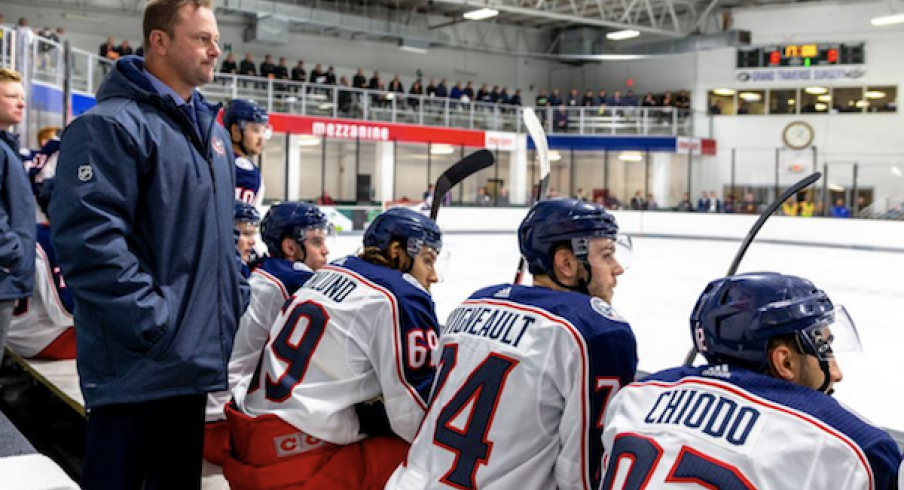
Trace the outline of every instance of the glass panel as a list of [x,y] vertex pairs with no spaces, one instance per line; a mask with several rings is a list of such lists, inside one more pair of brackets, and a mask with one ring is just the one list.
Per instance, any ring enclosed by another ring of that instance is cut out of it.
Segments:
[[356,190],[355,195],[357,203],[379,203],[377,196],[376,190],[379,186],[380,180],[380,176],[376,174],[377,162],[377,143],[368,141],[361,141],[359,147]]
[[853,87],[851,88],[834,88],[832,94],[832,102],[831,106],[834,113],[863,113],[867,103],[863,101],[864,92],[862,87]]
[[831,96],[828,88],[821,86],[811,86],[803,89],[801,93],[801,100],[800,109],[801,113],[812,114],[826,114],[831,106]]
[[299,172],[300,180],[299,187],[300,199],[315,202],[321,194],[321,184],[322,168],[321,163],[322,153],[325,149],[322,138],[310,136],[302,136],[299,142],[298,150],[293,148],[292,151],[299,151]]
[[550,182],[548,192],[548,197],[570,197],[572,193],[570,177],[571,175],[571,153],[570,149],[564,148],[565,149],[550,150],[549,154],[551,171],[550,172]]
[[765,90],[745,90],[738,93],[738,100],[737,115],[761,115],[766,113],[765,108]]
[[628,202],[625,201],[625,197],[629,195],[625,182],[626,178],[626,162],[618,158],[621,152],[611,151],[608,154],[607,178],[608,186],[605,197],[606,207],[610,209],[620,209],[623,205],[627,206]]
[[867,88],[865,95],[868,105],[868,112],[897,112],[897,87],[893,86],[871,86]]
[[[397,143],[396,152],[395,181],[394,200],[420,202],[428,186],[428,177],[427,173],[428,145]],[[432,151],[433,155],[442,152],[447,155],[454,151],[454,147],[450,146],[433,145]]]
[[[643,209],[642,205],[638,206],[635,198],[640,198],[645,199],[647,193],[650,192],[647,180],[647,156],[645,152],[632,151],[616,152],[618,159],[623,163],[625,171],[625,178],[622,193],[618,196],[624,209]],[[632,200],[634,200],[634,206],[632,206]]]
[[769,89],[769,114],[796,114],[798,106],[798,96],[797,89]]
[[605,198],[604,189],[604,166],[605,152],[601,151],[581,151],[575,153],[575,159],[574,168],[576,187],[575,196],[590,201],[597,202]]
[[264,201],[269,202],[279,200],[287,200],[286,189],[286,157],[285,153],[286,139],[290,136],[285,133],[275,133],[270,139],[265,141],[261,161],[261,169],[264,186]]

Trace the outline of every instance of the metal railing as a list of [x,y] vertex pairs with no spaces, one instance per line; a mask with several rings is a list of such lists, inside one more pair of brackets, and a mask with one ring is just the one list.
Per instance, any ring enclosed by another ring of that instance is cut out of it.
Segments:
[[[472,101],[468,102],[452,99],[405,93],[310,83],[218,73],[214,82],[203,87],[201,91],[210,99],[222,101],[238,98],[254,99],[271,112],[373,121],[485,130],[522,132],[520,106]],[[669,107],[545,107],[535,108],[549,134],[651,135],[692,136],[694,125],[690,112]]]

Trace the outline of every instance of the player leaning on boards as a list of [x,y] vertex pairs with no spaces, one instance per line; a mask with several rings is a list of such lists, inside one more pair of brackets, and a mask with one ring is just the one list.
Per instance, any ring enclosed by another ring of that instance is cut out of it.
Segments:
[[[233,490],[284,489],[381,489],[389,475],[401,461],[422,420],[435,370],[430,355],[438,337],[437,322],[429,288],[437,279],[434,265],[441,248],[441,232],[433,221],[409,209],[395,207],[378,216],[365,231],[361,256],[344,258],[317,271],[284,308],[274,324],[253,378],[245,378],[234,391],[235,404],[226,407],[233,446],[224,466],[224,473]],[[364,404],[381,396],[382,402]]]
[[269,116],[266,110],[253,101],[241,99],[237,99],[230,102],[225,109],[222,118],[224,127],[229,131],[235,158],[236,185],[235,194],[237,200],[250,204],[260,209],[264,193],[264,185],[260,169],[253,163],[252,158],[259,156],[262,152],[265,139],[269,138],[267,125],[269,121]]
[[893,440],[827,395],[842,376],[832,351],[859,347],[858,333],[844,308],[834,306],[826,294],[805,279],[773,273],[754,273],[728,277],[711,282],[700,297],[691,317],[691,332],[699,351],[705,356],[710,365],[669,369],[623,388],[613,400],[606,415],[603,441],[608,461],[601,490],[609,490],[617,479],[625,479],[624,489],[659,488],[664,482],[687,483],[725,490],[893,490],[901,456]]
[[30,185],[20,158],[18,137],[9,132],[10,127],[21,123],[25,107],[25,95],[21,76],[18,72],[5,68],[0,68],[0,362],[3,358],[5,339],[10,326],[14,308],[18,300],[26,299],[32,295],[35,266],[35,208]]
[[[287,300],[318,270],[326,265],[329,252],[326,242],[327,238],[328,218],[315,205],[297,202],[283,202],[271,207],[261,223],[261,234],[270,254],[251,265],[253,269],[249,282],[252,292],[249,307],[241,318],[228,368],[230,390],[236,387],[241,380],[252,375],[260,358],[261,350],[267,342],[272,327]],[[230,391],[209,395],[207,411],[205,441],[205,458],[214,463],[222,465],[228,450],[228,429],[226,425],[224,407],[231,397]]]
[[573,199],[555,199],[536,203],[518,229],[520,248],[533,276],[533,287],[504,284],[479,290],[453,312],[444,326],[436,356],[438,373],[427,414],[404,464],[397,469],[385,488],[390,490],[463,489],[500,490],[525,489],[596,490],[601,456],[600,424],[607,401],[621,386],[634,380],[637,362],[635,339],[630,327],[610,306],[617,279],[624,271],[616,253],[618,228],[614,218],[598,205]]
[[54,193],[50,206],[54,245],[75,302],[79,376],[88,411],[86,449],[81,481],[82,489],[200,489],[206,393],[227,389],[226,368],[238,322],[250,293],[240,273],[234,233],[235,171],[227,132],[214,121],[220,106],[209,106],[195,89],[212,80],[220,51],[218,26],[209,0],[150,0],[145,6],[143,20],[145,58],[126,56],[117,61],[97,91],[97,105],[71,123],[63,135]]

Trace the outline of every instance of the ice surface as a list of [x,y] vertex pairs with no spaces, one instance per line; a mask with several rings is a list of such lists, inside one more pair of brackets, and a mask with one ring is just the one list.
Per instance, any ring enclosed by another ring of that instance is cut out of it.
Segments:
[[[900,415],[904,399],[904,384],[896,377],[902,370],[904,354],[896,351],[904,346],[904,255],[893,253],[783,245],[753,243],[738,272],[772,271],[796,275],[809,279],[829,294],[835,304],[846,306],[858,327],[864,349],[863,354],[838,354],[844,378],[836,387],[836,398],[876,424],[899,430],[904,429],[904,420]],[[650,372],[680,365],[691,345],[688,320],[695,301],[708,281],[724,275],[739,245],[735,242],[640,238],[634,240],[634,259],[632,268],[620,278],[612,305],[631,323],[637,337],[641,370]],[[443,246],[450,254],[443,282],[432,288],[440,321],[444,322],[449,312],[476,289],[512,280],[519,259],[516,235],[446,235]],[[360,245],[361,235],[345,235],[338,238],[332,250],[331,259],[354,252]]]

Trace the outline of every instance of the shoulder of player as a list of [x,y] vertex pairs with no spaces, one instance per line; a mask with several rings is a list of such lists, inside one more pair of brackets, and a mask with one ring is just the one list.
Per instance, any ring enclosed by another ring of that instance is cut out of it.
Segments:
[[254,172],[256,169],[256,167],[251,160],[246,157],[242,156],[236,156],[235,161],[235,165],[237,169],[249,172]]
[[397,301],[399,310],[404,314],[419,310],[432,315],[434,308],[432,297],[428,291],[419,285],[413,277],[390,268],[369,263],[357,257],[347,257],[328,266],[327,270],[332,269],[343,270],[352,275],[360,282],[382,293],[388,294]]

